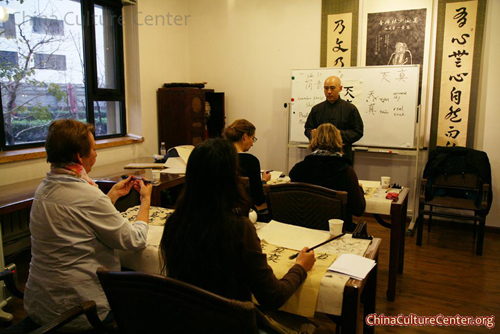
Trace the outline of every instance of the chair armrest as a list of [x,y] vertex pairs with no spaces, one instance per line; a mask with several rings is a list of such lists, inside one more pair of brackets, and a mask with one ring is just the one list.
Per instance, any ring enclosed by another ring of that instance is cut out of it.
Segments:
[[270,185],[268,184],[263,184],[263,191],[266,197],[267,198],[270,191]]
[[490,185],[487,183],[486,183],[482,185],[482,196],[481,209],[486,211],[488,207],[488,201]]
[[47,324],[32,332],[32,334],[39,334],[55,332],[55,331],[78,317],[84,313],[87,317],[87,318],[93,327],[104,332],[113,330],[116,328],[113,324],[111,325],[103,324],[99,318],[97,314],[96,305],[94,301],[86,301],[79,305],[76,306],[62,314],[51,322]]
[[13,273],[10,269],[7,269],[2,272],[0,272],[0,280],[3,280],[9,292],[16,297],[23,299],[24,295],[18,288],[15,283]]

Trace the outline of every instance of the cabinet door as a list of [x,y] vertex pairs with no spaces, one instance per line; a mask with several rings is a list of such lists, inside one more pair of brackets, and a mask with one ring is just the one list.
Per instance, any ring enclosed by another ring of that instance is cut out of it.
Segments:
[[167,150],[172,147],[183,145],[190,143],[188,140],[190,137],[189,116],[186,112],[186,100],[184,91],[180,90],[172,90],[160,89],[157,94],[158,106],[158,144],[165,141]]
[[186,90],[186,112],[189,116],[188,117],[188,127],[189,135],[188,142],[195,146],[205,140],[205,95],[203,91],[197,90]]

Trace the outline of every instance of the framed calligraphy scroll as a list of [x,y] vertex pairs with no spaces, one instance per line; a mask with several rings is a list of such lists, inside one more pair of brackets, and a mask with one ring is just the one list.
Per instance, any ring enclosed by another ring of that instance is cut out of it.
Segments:
[[485,10],[485,0],[459,1],[448,1],[439,2],[438,33],[436,59],[436,73],[434,86],[433,113],[431,129],[431,139],[430,144],[431,148],[438,146],[460,146],[473,147],[475,125],[480,58]]
[[322,0],[321,44],[321,48],[320,67],[342,67],[357,66],[358,25],[359,5],[359,1],[342,1]]
[[343,14],[334,14],[328,15],[327,44],[327,67],[350,67],[351,63],[352,37],[352,13],[345,13]]

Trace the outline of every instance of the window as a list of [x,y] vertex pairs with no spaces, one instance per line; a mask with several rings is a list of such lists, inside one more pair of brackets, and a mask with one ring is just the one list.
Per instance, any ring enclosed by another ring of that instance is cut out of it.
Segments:
[[8,20],[2,21],[1,17],[0,19],[0,37],[12,39],[10,38],[16,38],[15,20],[15,16],[12,14],[8,14],[7,19]]
[[[50,124],[54,119],[71,118],[94,124],[96,131],[96,138],[106,138],[126,135],[122,31],[121,22],[121,2],[112,0],[31,0],[22,2],[10,1],[8,5],[9,21],[13,23],[13,32],[18,38],[0,38],[0,64],[1,112],[0,141],[1,150],[15,149],[43,145]],[[3,31],[6,32],[6,22],[3,22]]]
[[32,29],[33,33],[53,35],[64,35],[64,24],[62,20],[42,18],[43,17],[32,17]]
[[7,51],[0,51],[0,66],[16,66],[18,63],[18,54],[17,52]]
[[40,69],[53,70],[66,71],[66,55],[40,54],[34,54],[35,69]]

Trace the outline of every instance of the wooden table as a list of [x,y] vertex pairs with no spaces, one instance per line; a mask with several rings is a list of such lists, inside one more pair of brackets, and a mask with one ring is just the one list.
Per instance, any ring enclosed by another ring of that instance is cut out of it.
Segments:
[[361,300],[363,303],[363,334],[374,334],[374,326],[368,326],[364,320],[369,314],[375,313],[376,299],[376,287],[378,267],[378,259],[379,249],[381,242],[381,238],[374,238],[371,244],[367,250],[364,256],[377,262],[377,264],[370,272],[364,280],[349,279],[344,289],[342,309],[342,313],[340,317],[328,315],[333,320],[341,325],[341,332],[344,334],[354,334],[358,333],[357,329],[358,325],[358,311]]
[[[0,215],[17,211],[31,207],[35,191],[44,178],[40,178],[31,180],[20,182],[0,187]],[[122,175],[128,175],[130,174],[143,177],[150,179],[151,177],[149,169],[123,169],[126,164],[134,162],[138,163],[145,162],[151,163],[154,158],[147,157],[131,159],[110,164],[94,167],[88,175],[97,182],[105,190],[110,188],[115,183],[120,180]],[[177,174],[169,174],[161,173],[161,177],[160,184],[153,187],[152,205],[157,206],[161,206],[161,191],[184,183],[184,176]]]
[[407,217],[407,211],[409,188],[405,188],[400,192],[398,202],[391,202],[390,207],[390,215],[391,223],[385,223],[380,216],[380,214],[386,215],[388,213],[383,210],[379,210],[372,208],[369,202],[374,199],[367,199],[367,208],[364,213],[372,213],[380,224],[391,229],[390,247],[389,268],[388,287],[386,295],[389,301],[395,301],[396,289],[397,275],[403,273],[405,240]]
[[[333,315],[327,314],[331,319],[342,327],[342,333],[355,334],[359,325],[358,310],[360,306],[360,301],[364,302],[363,311],[363,324],[366,316],[375,312],[377,274],[378,266],[375,266],[364,280],[349,279],[346,284],[344,289],[341,315]],[[138,251],[117,251],[123,266],[129,269],[155,274],[159,274],[159,244],[163,231],[163,227],[159,226],[150,226],[148,234],[148,245],[145,249]],[[366,251],[364,256],[371,259],[378,260],[379,248],[382,240],[378,238],[374,238]],[[373,333],[375,327],[364,324],[364,333]],[[258,225],[264,223],[256,223]]]

